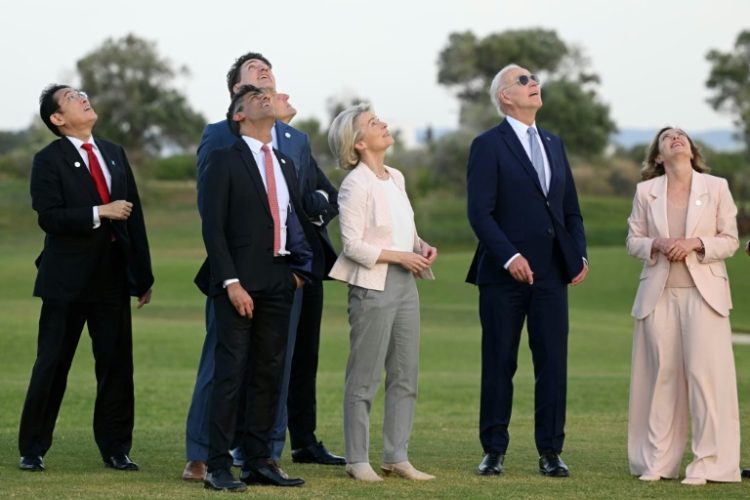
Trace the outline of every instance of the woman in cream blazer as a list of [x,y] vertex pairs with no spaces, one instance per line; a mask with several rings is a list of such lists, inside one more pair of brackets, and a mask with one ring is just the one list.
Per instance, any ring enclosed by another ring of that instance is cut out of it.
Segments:
[[349,283],[348,304],[350,327],[350,352],[346,372],[344,399],[344,432],[348,475],[358,480],[377,481],[383,480],[369,465],[369,412],[384,368],[386,372],[382,471],[409,479],[428,480],[435,477],[415,469],[408,460],[407,448],[412,425],[417,389],[420,326],[419,303],[415,277],[434,279],[430,268],[437,256],[437,250],[419,238],[414,223],[414,214],[405,191],[403,175],[397,170],[384,165],[385,151],[394,143],[386,124],[378,119],[367,105],[360,104],[344,110],[334,119],[329,132],[329,144],[341,167],[350,171],[340,186],[338,201],[343,250],[330,272],[330,277]]
[[688,424],[692,426],[692,460],[687,467],[683,484],[702,485],[708,481],[739,482],[739,419],[735,371],[728,314],[732,306],[725,259],[731,257],[739,246],[736,222],[737,210],[725,180],[708,174],[701,155],[689,137],[681,130],[665,126],[656,136],[650,147],[642,175],[644,181],[638,184],[630,217],[627,244],[628,253],[644,262],[632,313],[636,320],[632,356],[628,435],[630,472],[646,482],[677,477],[688,436]]

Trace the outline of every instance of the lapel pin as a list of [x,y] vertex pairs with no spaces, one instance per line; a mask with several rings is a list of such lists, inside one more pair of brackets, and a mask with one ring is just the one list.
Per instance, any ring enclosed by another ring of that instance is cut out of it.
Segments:
[[111,165],[114,166],[115,166],[115,161],[113,160],[111,160]]
[[285,135],[286,138],[291,138],[291,134],[288,132],[286,132]]
[[282,157],[280,160],[282,164],[286,164],[286,162]]
[[551,141],[551,138],[549,136],[545,136],[545,137],[547,141]]
[[702,201],[700,200],[696,200],[696,205],[698,206],[702,205]]
[[74,163],[74,167],[78,167],[77,168],[81,166],[81,163],[77,161]]

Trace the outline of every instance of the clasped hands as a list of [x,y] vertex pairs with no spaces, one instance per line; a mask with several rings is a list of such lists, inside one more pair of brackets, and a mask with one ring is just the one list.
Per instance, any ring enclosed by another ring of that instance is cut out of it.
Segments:
[[398,263],[407,270],[416,275],[432,266],[436,259],[438,254],[437,248],[430,245],[423,241],[420,241],[420,253],[410,252],[398,252],[399,256]]
[[662,253],[672,262],[684,261],[691,252],[700,250],[703,246],[702,241],[698,238],[656,238],[652,244],[652,255],[657,252]]

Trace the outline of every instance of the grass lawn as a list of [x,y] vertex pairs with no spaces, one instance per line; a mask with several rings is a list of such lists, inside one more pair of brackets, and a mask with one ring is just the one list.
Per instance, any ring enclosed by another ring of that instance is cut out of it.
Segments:
[[[628,475],[626,449],[627,406],[632,322],[629,312],[637,281],[639,263],[625,255],[624,247],[593,247],[590,251],[591,271],[585,284],[571,290],[571,321],[567,437],[564,458],[571,468],[572,478],[560,480],[538,476],[533,438],[533,375],[528,347],[523,346],[516,380],[515,403],[505,475],[491,478],[477,477],[473,472],[482,457],[478,436],[480,344],[476,289],[462,282],[471,256],[468,251],[442,254],[435,269],[438,281],[420,284],[423,323],[419,399],[410,448],[410,459],[419,468],[436,475],[437,480],[419,484],[393,478],[374,485],[355,483],[339,468],[292,464],[286,452],[281,463],[289,473],[303,477],[308,483],[300,489],[253,487],[247,494],[257,497],[333,498],[749,498],[749,483],[688,488],[675,481],[644,484]],[[156,278],[153,303],[133,314],[136,388],[136,425],[132,456],[142,467],[139,473],[122,473],[103,468],[93,439],[91,425],[95,384],[90,340],[83,336],[70,376],[52,447],[45,458],[47,472],[27,474],[18,470],[17,432],[20,413],[35,353],[36,329],[40,300],[30,297],[34,275],[33,261],[41,245],[41,235],[27,211],[27,197],[0,185],[0,256],[0,342],[0,498],[174,498],[215,497],[215,493],[179,480],[184,461],[184,424],[203,338],[203,298],[191,282],[203,255],[191,189],[176,184],[173,191],[144,191]],[[318,435],[333,452],[343,452],[341,399],[348,344],[345,285],[328,282],[318,378]],[[739,254],[729,261],[735,304],[732,319],[735,328],[750,331],[750,258]],[[735,346],[743,435],[750,433],[750,346]],[[382,390],[372,413],[371,462],[379,465],[381,450]],[[750,466],[750,445],[742,448],[743,465]],[[10,204],[22,206],[14,217],[6,209]]]

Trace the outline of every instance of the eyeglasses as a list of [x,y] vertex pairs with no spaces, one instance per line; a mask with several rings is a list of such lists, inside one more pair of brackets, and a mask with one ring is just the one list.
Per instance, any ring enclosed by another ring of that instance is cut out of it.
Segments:
[[78,90],[72,90],[66,93],[63,98],[66,103],[72,103],[79,102],[84,100],[88,100],[88,93]]
[[524,74],[517,77],[515,81],[510,85],[505,88],[509,88],[514,85],[518,84],[522,86],[526,86],[531,82],[529,81],[534,81],[535,83],[540,84],[540,79],[537,75],[533,74],[527,75]]

